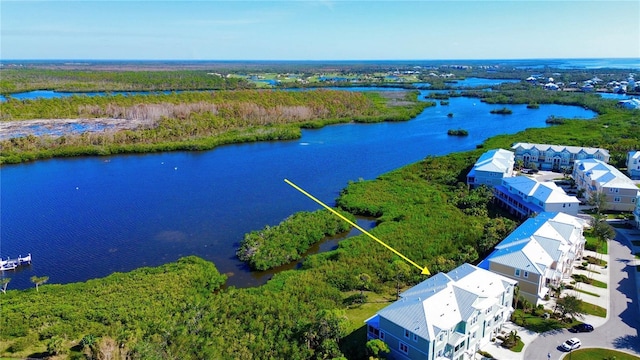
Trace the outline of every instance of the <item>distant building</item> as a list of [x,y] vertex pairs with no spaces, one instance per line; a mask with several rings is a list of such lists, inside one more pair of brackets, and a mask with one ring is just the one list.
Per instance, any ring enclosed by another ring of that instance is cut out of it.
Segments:
[[627,167],[627,171],[629,175],[632,179],[640,179],[640,151],[630,151],[627,155],[627,159],[626,163]]
[[501,184],[503,178],[513,176],[514,160],[514,153],[503,149],[492,149],[481,155],[470,171],[467,176],[467,184],[473,188],[482,185],[493,187]]
[[570,170],[573,166],[574,160],[588,159],[592,158],[608,162],[610,157],[609,152],[601,148],[595,148],[571,146],[525,143],[517,143],[512,146],[513,151],[514,150],[516,162],[521,161],[525,167],[532,167],[533,163],[539,170]]
[[567,195],[563,189],[559,187],[553,182],[540,182],[526,176],[515,176],[517,177],[504,178],[501,185],[494,187],[495,201],[508,210],[511,214],[516,214],[522,218],[544,212],[562,212],[571,215],[577,215],[580,201],[574,196]]
[[636,208],[636,203],[640,190],[635,183],[616,168],[597,159],[587,159],[583,160],[576,160],[573,172],[573,177],[579,189],[585,189],[585,197],[589,198],[596,193],[603,193],[606,197],[606,209],[616,211],[632,211]]
[[545,83],[544,87],[547,91],[548,90],[556,91],[560,89],[558,85],[554,83],[550,82],[546,84]]
[[388,345],[392,352],[386,357],[390,359],[461,360],[472,360],[477,350],[492,340],[499,332],[504,322],[509,320],[512,313],[513,293],[516,281],[469,264],[464,264],[447,273],[439,273],[402,293],[399,300],[382,309],[375,315],[365,321],[367,326],[367,340],[380,339]]
[[584,249],[585,239],[583,235],[584,221],[576,217],[562,213],[543,212],[532,218],[528,219],[496,246],[493,252],[477,266],[517,281],[520,295],[536,305],[548,295],[551,286],[557,286],[565,279],[569,279],[572,273],[574,261],[582,256]]

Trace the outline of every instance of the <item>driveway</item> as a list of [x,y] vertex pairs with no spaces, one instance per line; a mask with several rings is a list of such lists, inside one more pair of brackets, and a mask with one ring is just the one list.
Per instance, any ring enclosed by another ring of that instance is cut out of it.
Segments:
[[[609,261],[607,270],[609,275],[609,298],[606,322],[599,324],[593,320],[593,324],[597,328],[590,333],[573,334],[565,330],[552,331],[538,335],[533,341],[525,345],[524,356],[520,354],[510,357],[499,358],[500,360],[523,359],[547,359],[547,354],[551,354],[551,359],[560,359],[566,354],[557,349],[566,339],[576,336],[580,338],[584,347],[598,347],[609,348],[634,354],[640,357],[640,339],[639,335],[640,321],[640,312],[638,304],[638,274],[636,270],[636,261],[630,250],[631,245],[627,240],[625,232],[616,230],[616,239],[609,241]],[[589,322],[588,317],[584,322]]]

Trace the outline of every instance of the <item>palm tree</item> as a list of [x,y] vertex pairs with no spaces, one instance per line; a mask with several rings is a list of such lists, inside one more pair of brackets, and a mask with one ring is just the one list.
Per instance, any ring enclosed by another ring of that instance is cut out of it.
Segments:
[[601,215],[603,210],[605,210],[607,202],[607,198],[605,193],[601,191],[594,191],[589,193],[589,199],[587,200],[587,204],[594,207],[595,210],[597,215]]
[[35,284],[37,292],[38,291],[39,291],[38,287],[43,284],[47,282],[49,278],[48,276],[36,277],[38,276],[32,276],[30,279],[31,282]]
[[567,296],[560,298],[556,301],[556,305],[559,309],[563,318],[567,315],[571,316],[571,318],[575,320],[576,316],[582,318],[585,314],[581,308],[582,301],[575,296],[567,295]]
[[511,348],[517,344],[521,337],[518,335],[516,330],[512,330],[507,336],[503,342],[503,346],[507,348]]
[[400,260],[396,260],[392,263],[395,274],[396,272],[396,300],[400,299],[399,298],[400,288],[401,279],[403,280],[407,278],[410,274],[411,270],[409,266],[404,261]]
[[0,284],[2,287],[1,291],[6,294],[6,289],[8,285],[8,284],[11,280],[11,278],[5,277],[0,280]]
[[368,290],[370,285],[371,279],[370,275],[369,275],[365,273],[362,273],[358,275],[358,276],[360,292],[361,298],[364,294],[363,293],[364,290]]
[[514,309],[517,309],[518,307],[518,303],[520,299],[520,290],[518,285],[515,285],[514,289],[514,293],[513,297],[514,301]]

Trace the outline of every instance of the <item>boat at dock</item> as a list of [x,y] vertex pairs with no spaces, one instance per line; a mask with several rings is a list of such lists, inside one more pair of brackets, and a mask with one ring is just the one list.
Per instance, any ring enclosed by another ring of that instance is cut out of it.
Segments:
[[8,257],[4,260],[0,258],[0,271],[14,270],[18,267],[31,264],[32,257],[30,253],[27,256],[23,257],[20,255],[16,258],[13,259]]

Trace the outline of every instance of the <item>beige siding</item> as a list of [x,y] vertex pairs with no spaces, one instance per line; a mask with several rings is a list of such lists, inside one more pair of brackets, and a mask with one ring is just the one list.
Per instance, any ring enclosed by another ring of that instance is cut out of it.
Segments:
[[541,275],[529,273],[527,278],[523,278],[524,271],[521,270],[520,277],[515,277],[515,268],[490,262],[489,270],[495,273],[497,273],[514,280],[518,281],[518,285],[520,290],[520,295],[524,296],[528,300],[535,304],[538,302],[538,292],[540,277]]

